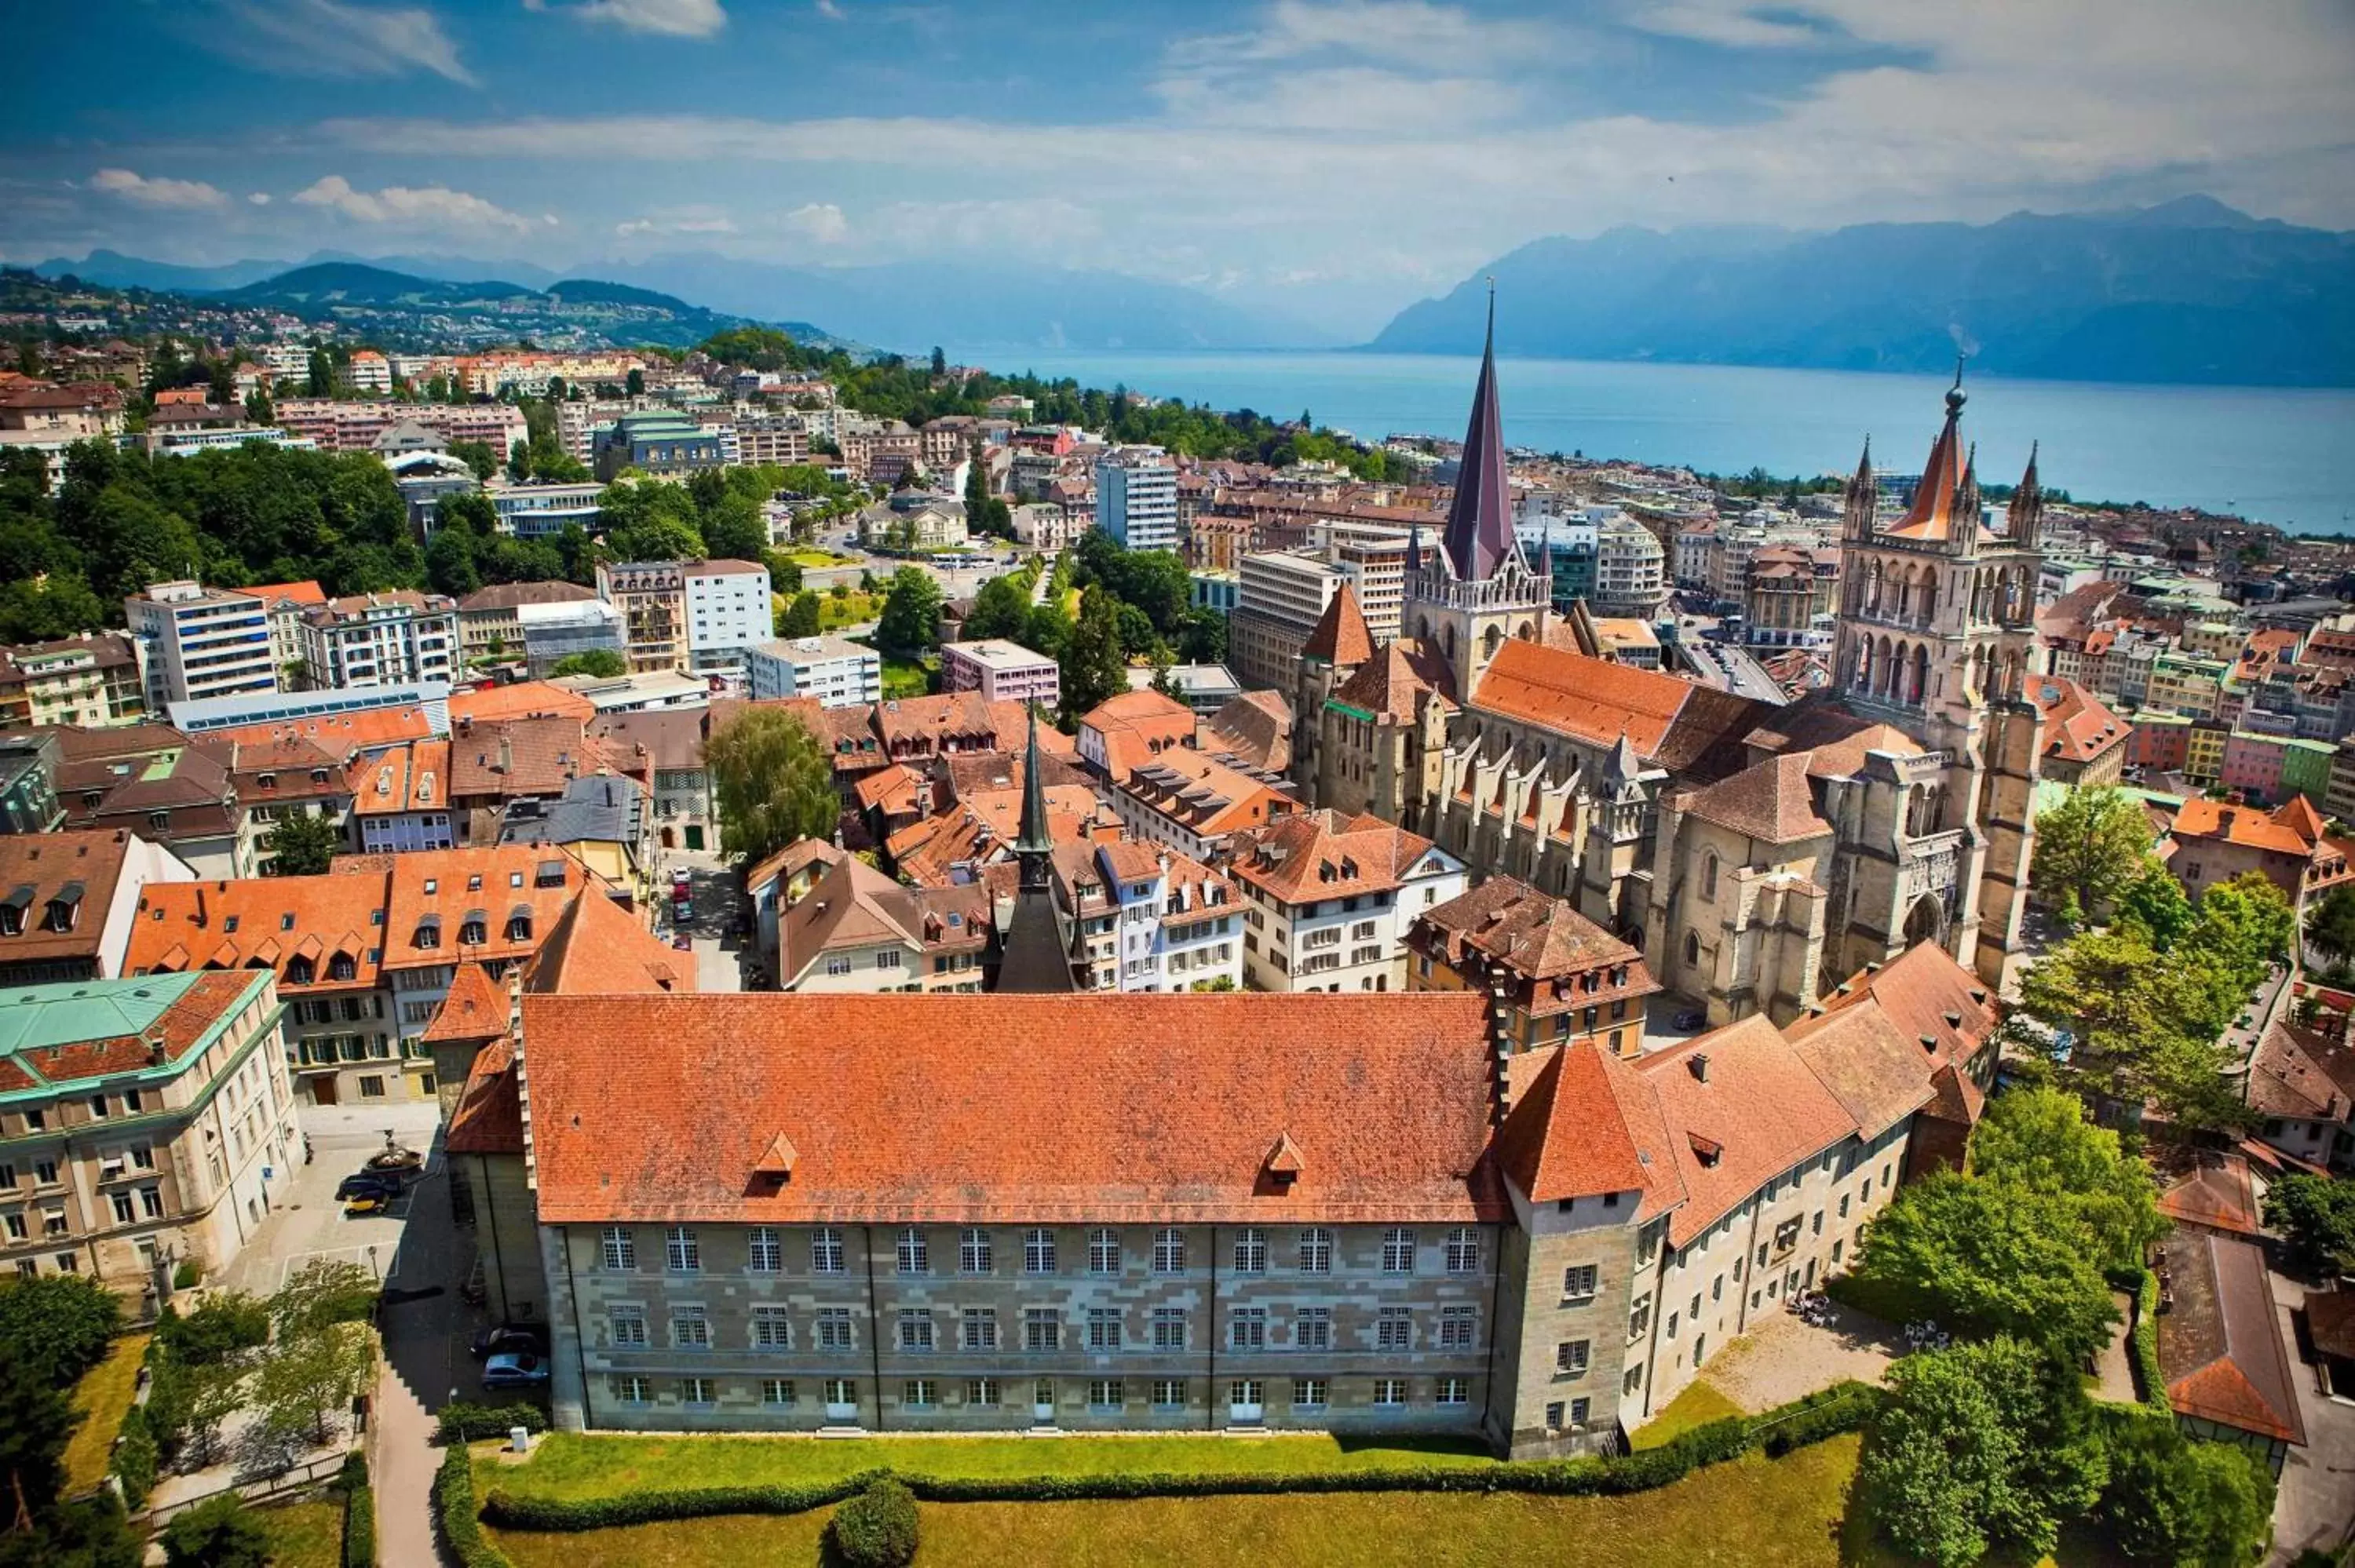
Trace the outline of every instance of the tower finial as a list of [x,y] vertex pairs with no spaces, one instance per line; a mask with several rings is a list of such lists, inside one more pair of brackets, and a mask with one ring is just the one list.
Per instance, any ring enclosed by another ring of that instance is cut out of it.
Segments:
[[1950,418],[1958,416],[1966,397],[1962,386],[1966,355],[1957,352],[1954,383],[1945,396],[1945,400]]
[[1053,845],[1047,817],[1039,758],[1036,705],[1028,705],[1028,732],[1025,757],[1023,800],[1015,850],[1024,856],[1039,855],[1051,852]]

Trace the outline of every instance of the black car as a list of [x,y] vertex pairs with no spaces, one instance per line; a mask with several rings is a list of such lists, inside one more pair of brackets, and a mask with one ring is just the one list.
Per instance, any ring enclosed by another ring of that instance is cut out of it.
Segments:
[[399,1176],[363,1171],[351,1174],[343,1179],[335,1192],[337,1202],[347,1202],[365,1197],[378,1197],[388,1201],[400,1193],[401,1185]]
[[544,1330],[537,1326],[502,1325],[485,1327],[474,1333],[470,1347],[474,1358],[479,1361],[499,1354],[517,1353],[534,1355],[545,1353],[546,1337]]

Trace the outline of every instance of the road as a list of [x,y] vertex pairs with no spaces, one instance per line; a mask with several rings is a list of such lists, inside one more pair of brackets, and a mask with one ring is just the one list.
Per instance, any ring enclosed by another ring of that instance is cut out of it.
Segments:
[[[749,904],[741,892],[735,874],[712,852],[676,850],[667,853],[668,867],[687,870],[690,879],[692,916],[684,927],[692,944],[698,990],[706,992],[747,991],[747,970],[755,961],[749,934]],[[670,941],[680,928],[672,918],[672,906],[666,903],[657,927],[658,935]]]

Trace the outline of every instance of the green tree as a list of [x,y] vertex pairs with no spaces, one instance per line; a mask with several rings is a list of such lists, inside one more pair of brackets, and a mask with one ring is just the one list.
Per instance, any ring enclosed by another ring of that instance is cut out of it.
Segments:
[[601,679],[615,678],[628,673],[627,662],[622,654],[611,649],[591,649],[565,656],[551,665],[549,673],[552,676],[586,676]]
[[2355,1180],[2298,1173],[2282,1177],[2270,1185],[2264,1196],[2264,1224],[2286,1237],[2294,1260],[2313,1276],[2355,1272]]
[[2197,917],[2186,944],[2226,961],[2225,974],[2236,988],[2230,1003],[2232,1011],[2246,1003],[2247,993],[2263,981],[2271,967],[2286,959],[2297,929],[2296,912],[2280,888],[2263,873],[2251,871],[2209,888],[2199,902]]
[[181,1365],[208,1365],[226,1361],[266,1343],[271,1330],[268,1303],[240,1291],[210,1293],[201,1307],[184,1316],[167,1303],[159,1319],[157,1336],[173,1360]]
[[645,391],[645,378],[643,369],[634,366],[626,373],[625,390],[627,396],[634,398],[643,397]]
[[830,756],[796,716],[780,708],[747,708],[714,728],[705,744],[705,753],[720,821],[722,852],[740,863],[755,863],[778,850],[807,839],[832,837],[841,812]]
[[270,1311],[277,1334],[282,1340],[319,1327],[366,1320],[371,1314],[381,1291],[371,1270],[356,1263],[316,1258],[296,1269],[270,1298]]
[[274,407],[269,391],[265,386],[258,384],[243,401],[248,419],[258,425],[274,425]]
[[478,481],[488,482],[499,468],[499,457],[487,443],[472,441],[453,441],[448,448],[449,455],[468,464]]
[[327,873],[334,856],[345,847],[343,834],[331,819],[293,808],[273,825],[264,840],[265,852],[272,857],[270,875],[314,875]]
[[2310,908],[2306,919],[2305,935],[2308,944],[2341,966],[2355,956],[2355,887],[2343,885],[2334,888]]
[[0,1503],[13,1518],[21,1509],[37,1519],[55,1500],[62,1482],[62,1456],[76,1418],[61,1388],[48,1381],[39,1364],[0,1354]]
[[815,637],[823,630],[821,598],[815,592],[806,590],[794,595],[776,623],[779,637],[794,639]]
[[267,1568],[272,1560],[270,1534],[263,1522],[234,1491],[209,1499],[173,1518],[161,1535],[168,1568]]
[[0,1535],[0,1568],[138,1568],[144,1558],[143,1542],[127,1527],[121,1500],[103,1491],[91,1499],[58,1507],[27,1520],[23,1528]]
[[2046,902],[2057,905],[2064,895],[2073,894],[2088,917],[2111,905],[2146,868],[2155,835],[2140,804],[2114,788],[2073,789],[2062,802],[2037,816],[2030,885]]
[[726,494],[702,514],[701,531],[711,557],[762,562],[768,552],[770,544],[767,524],[758,501],[740,493]]
[[1855,1272],[1858,1281],[1886,1299],[1903,1304],[1907,1317],[1925,1317],[1977,1335],[2009,1334],[2043,1346],[2073,1362],[2091,1356],[2105,1342],[2117,1313],[2096,1258],[2089,1252],[2078,1215],[2070,1205],[2008,1182],[1977,1180],[1941,1171],[1904,1187],[1865,1231]]
[[2136,924],[2154,950],[2169,950],[2193,924],[2195,910],[2176,877],[2155,859],[2149,861],[2117,898],[2114,913],[2117,922]]
[[876,641],[880,648],[895,653],[914,654],[937,645],[942,595],[937,580],[927,572],[913,567],[903,567],[896,570],[890,580],[876,632]]
[[990,579],[975,594],[973,610],[964,622],[963,635],[966,640],[1007,639],[1027,643],[1034,576],[1026,569]]
[[48,1387],[67,1388],[101,1360],[121,1322],[120,1300],[91,1277],[78,1274],[51,1274],[16,1279],[0,1286],[0,1360],[23,1366]]
[[935,344],[931,353],[931,375],[936,378],[944,376],[946,372],[946,361],[943,348]]
[[1893,1397],[1875,1425],[1859,1473],[1877,1522],[1900,1549],[1945,1568],[1967,1568],[1997,1547],[2017,1548],[2030,1560],[2052,1551],[2062,1526],[2092,1505],[2106,1478],[2102,1446],[2094,1435],[2085,1396],[2070,1369],[2027,1342],[2000,1338],[1904,1358],[1890,1369]]
[[314,347],[309,354],[306,391],[314,398],[333,397],[336,389],[336,373],[333,361],[324,349]]
[[2231,1445],[2190,1440],[2171,1422],[2145,1420],[2123,1423],[2112,1446],[2109,1480],[2099,1509],[2116,1543],[2136,1562],[2172,1568],[2252,1568],[2271,1543],[2275,1486],[2271,1473],[2256,1457]]
[[1062,714],[1067,726],[1076,724],[1078,719],[1112,696],[1128,688],[1120,635],[1119,603],[1102,584],[1088,587],[1082,594],[1081,614],[1060,654],[1060,670]]
[[11,579],[0,588],[0,643],[15,643],[68,638],[101,629],[110,618],[105,605],[80,573],[68,571]]
[[1969,1143],[1970,1171],[1982,1181],[2014,1184],[2075,1213],[2083,1242],[2105,1270],[2138,1266],[2147,1247],[2167,1227],[2158,1209],[2158,1188],[2148,1166],[2141,1159],[2123,1153],[2117,1133],[2089,1122],[2076,1096],[2048,1086],[2027,1086],[1994,1097]]
[[329,1418],[368,1390],[376,1370],[374,1343],[365,1324],[347,1321],[313,1321],[282,1332],[264,1353],[255,1377],[255,1397],[271,1431],[289,1435],[306,1432],[314,1443],[326,1443],[334,1434]]

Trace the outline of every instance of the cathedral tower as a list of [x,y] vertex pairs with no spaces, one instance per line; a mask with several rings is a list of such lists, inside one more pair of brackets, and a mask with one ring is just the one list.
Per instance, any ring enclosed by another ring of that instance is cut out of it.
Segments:
[[1450,670],[1457,699],[1467,699],[1506,639],[1542,640],[1551,605],[1548,570],[1531,570],[1515,537],[1494,360],[1494,292],[1492,284],[1484,355],[1441,549],[1425,554],[1418,534],[1409,549],[1401,615],[1402,632],[1442,659]]

